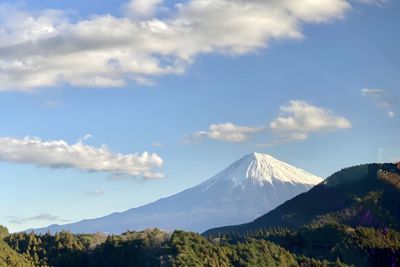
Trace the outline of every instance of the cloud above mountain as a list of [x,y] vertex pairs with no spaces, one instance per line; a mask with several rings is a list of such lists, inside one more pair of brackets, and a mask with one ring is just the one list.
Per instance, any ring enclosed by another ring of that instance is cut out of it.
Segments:
[[124,16],[119,17],[108,14],[97,14],[84,19],[71,18],[66,12],[55,10],[30,11],[18,5],[0,4],[0,90],[17,90],[30,91],[37,88],[69,84],[75,86],[100,87],[120,87],[131,81],[148,84],[157,76],[183,74],[199,55],[214,53],[229,55],[245,55],[266,47],[272,40],[293,39],[303,39],[302,25],[308,23],[324,23],[343,18],[352,7],[349,1],[341,0],[306,0],[301,2],[288,0],[190,0],[168,8],[161,0],[133,0],[124,5]]
[[342,129],[347,129],[352,127],[350,121],[343,117],[337,116],[332,111],[325,108],[315,106],[304,101],[296,100],[292,100],[287,104],[280,107],[280,115],[270,123],[270,129],[276,134],[285,140],[291,141],[294,140],[304,140],[308,138],[310,134],[315,133],[333,132]]
[[199,131],[190,136],[186,138],[189,142],[191,140],[195,141],[199,140],[203,138],[208,138],[221,141],[230,142],[237,142],[235,143],[243,142],[249,139],[250,135],[264,130],[264,127],[258,127],[240,126],[227,122],[229,123],[218,124],[214,124],[210,125],[208,131]]
[[156,178],[162,178],[164,174],[157,172],[153,170],[163,166],[163,161],[161,157],[156,154],[150,154],[146,152],[139,154],[123,154],[112,152],[104,145],[100,148],[94,147],[84,144],[82,140],[74,144],[69,144],[63,140],[44,141],[38,138],[27,137],[23,139],[9,138],[0,138],[0,161],[7,162],[33,164],[37,166],[53,168],[55,169],[62,168],[71,168],[83,171],[92,172],[104,172],[113,175],[125,175],[149,179]]
[[280,107],[280,115],[274,119],[266,126],[253,127],[247,126],[239,126],[232,123],[212,124],[207,131],[198,131],[191,135],[185,137],[186,140],[200,140],[203,138],[208,138],[221,141],[238,143],[248,141],[252,134],[263,132],[269,132],[279,137],[271,143],[263,144],[258,144],[259,147],[267,147],[289,141],[300,141],[308,139],[311,133],[323,133],[332,132],[343,129],[348,129],[352,127],[351,122],[347,119],[337,115],[331,110],[321,107],[315,106],[305,101],[299,100],[292,100]]

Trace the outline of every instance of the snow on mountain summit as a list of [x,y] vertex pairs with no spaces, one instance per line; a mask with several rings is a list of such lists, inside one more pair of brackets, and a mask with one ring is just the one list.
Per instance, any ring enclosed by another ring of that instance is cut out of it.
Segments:
[[238,184],[250,181],[263,185],[267,183],[273,185],[276,183],[289,183],[294,184],[315,185],[321,182],[323,179],[298,168],[276,159],[270,155],[258,153],[252,153],[243,157],[209,180],[215,182],[223,180],[231,180]]

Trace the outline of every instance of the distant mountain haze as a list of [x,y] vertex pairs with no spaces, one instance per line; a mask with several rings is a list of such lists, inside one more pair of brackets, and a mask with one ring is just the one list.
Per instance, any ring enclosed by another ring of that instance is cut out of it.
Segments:
[[53,225],[43,228],[33,230],[38,233],[44,233],[48,231],[52,233],[63,230],[67,230],[76,233],[92,233],[99,232],[119,234],[128,230],[139,230],[156,227],[165,230],[171,231],[177,229],[199,232],[215,227],[244,223],[252,220],[266,213],[299,194],[307,191],[324,180],[305,171],[278,160],[267,154],[253,153],[243,157],[215,176],[196,186],[169,197],[160,199],[152,203],[139,207],[130,209],[124,212],[111,214],[100,218],[85,220],[74,223],[62,225]]

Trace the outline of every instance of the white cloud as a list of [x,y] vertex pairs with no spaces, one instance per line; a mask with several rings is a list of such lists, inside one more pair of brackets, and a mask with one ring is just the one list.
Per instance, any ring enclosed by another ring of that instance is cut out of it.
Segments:
[[337,116],[330,110],[323,108],[314,106],[304,101],[296,100],[292,100],[286,105],[280,107],[281,114],[270,123],[270,129],[281,137],[284,141],[303,140],[308,138],[311,133],[330,132],[338,130],[351,128],[351,123],[344,117]]
[[291,100],[288,104],[280,107],[280,115],[269,123],[269,127],[259,127],[239,126],[232,123],[216,124],[212,124],[207,131],[199,131],[191,135],[185,137],[186,142],[198,141],[203,138],[207,138],[229,142],[243,142],[248,140],[252,134],[263,131],[269,131],[279,136],[279,139],[276,139],[269,143],[259,143],[254,146],[261,147],[271,147],[289,141],[300,141],[308,139],[309,135],[313,133],[323,133],[336,131],[342,129],[347,129],[353,127],[348,119],[336,115],[330,110],[320,107],[314,106],[304,101],[298,100]]
[[366,96],[377,97],[383,94],[384,92],[384,90],[380,89],[373,89],[363,88],[365,89],[361,89],[361,92],[363,96]]
[[[107,172],[113,175],[118,174],[133,176],[140,176],[146,178],[162,178],[164,174],[153,172],[153,168],[160,168],[163,164],[163,160],[156,154],[150,154],[146,152],[139,154],[125,154],[115,153],[111,151],[105,146],[98,148],[86,145],[81,140],[75,144],[69,144],[63,140],[51,141],[42,141],[41,139],[27,137],[23,139],[9,138],[0,138],[0,161],[16,163],[24,163],[53,168],[72,168],[84,171],[93,172]],[[84,139],[90,137],[88,134]]]
[[365,89],[361,89],[361,93],[363,96],[371,98],[381,109],[385,110],[388,116],[392,118],[396,116],[395,112],[391,109],[393,109],[393,97],[385,90],[381,89],[377,89],[363,88]]
[[184,73],[188,65],[192,64],[199,54],[218,53],[238,55],[250,53],[267,46],[271,40],[282,39],[302,39],[301,25],[305,23],[322,23],[342,18],[351,7],[349,1],[341,0],[305,0],[301,1],[283,0],[191,0],[178,4],[165,15],[158,18],[156,10],[165,7],[160,0],[135,0],[129,2],[125,7],[130,16],[118,17],[110,15],[95,15],[79,20],[71,20],[63,11],[48,10],[33,12],[8,4],[0,4],[0,90],[32,90],[36,88],[66,84],[77,86],[102,87],[119,87],[131,80],[150,85],[154,76]]
[[133,18],[146,18],[151,17],[154,15],[157,8],[162,2],[162,0],[131,0],[131,1],[127,3],[124,7],[126,11],[127,15]]
[[81,143],[84,141],[86,141],[92,138],[93,136],[91,134],[87,134],[83,136],[79,141]]
[[192,140],[190,139],[198,140],[202,138],[208,138],[228,142],[243,142],[247,140],[251,134],[259,132],[265,128],[260,127],[256,127],[238,126],[232,123],[225,123],[223,124],[214,124],[210,125],[208,131],[200,131],[195,133],[187,138],[187,140]]

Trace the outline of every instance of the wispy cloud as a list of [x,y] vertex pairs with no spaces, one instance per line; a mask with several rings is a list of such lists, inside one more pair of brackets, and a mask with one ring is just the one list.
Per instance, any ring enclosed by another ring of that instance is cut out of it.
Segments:
[[365,89],[361,89],[361,93],[363,96],[371,98],[381,109],[385,110],[388,116],[392,118],[396,116],[395,112],[393,110],[393,98],[386,90],[380,89],[375,89],[363,88]]
[[265,128],[259,127],[239,126],[232,123],[224,123],[222,124],[214,124],[210,125],[208,131],[199,131],[191,135],[186,137],[186,141],[190,142],[193,141],[198,141],[204,138],[208,138],[228,142],[235,142],[237,143],[247,141],[250,135],[261,131]]
[[58,107],[62,105],[62,102],[58,100],[54,100],[52,99],[53,100],[48,100],[44,102],[44,105],[49,108],[54,108]]
[[267,143],[258,143],[254,146],[261,148],[268,148],[279,145],[280,144],[285,143],[291,140],[282,140],[276,139],[271,142]]
[[57,222],[55,221],[62,222],[67,222],[70,220],[63,219],[57,216],[52,215],[47,213],[43,213],[32,217],[22,218],[21,218],[14,216],[7,217],[11,220],[9,220],[9,223],[14,224],[23,224],[34,221],[38,221]]
[[358,2],[365,4],[373,5],[382,6],[387,3],[387,0],[355,0]]
[[87,191],[87,195],[92,196],[100,196],[104,195],[104,191],[99,189],[94,189],[92,190],[88,192]]
[[[79,170],[91,172],[107,172],[113,174],[122,174],[132,176],[140,176],[146,178],[163,178],[163,173],[153,172],[153,169],[161,167],[164,161],[157,154],[145,152],[141,154],[123,154],[112,152],[104,145],[100,148],[94,147],[84,144],[82,140],[74,144],[69,144],[63,140],[44,141],[38,138],[27,137],[23,139],[5,137],[0,139],[0,161],[18,163],[24,163],[53,168],[73,168]],[[90,138],[88,134],[84,139]]]
[[251,53],[259,49],[266,48],[271,40],[290,39],[300,39],[304,36],[300,27],[306,23],[322,23],[343,18],[351,8],[350,1],[338,0],[277,1],[273,0],[191,0],[175,5],[165,14],[158,16],[158,10],[168,9],[160,0],[133,0],[124,5],[126,15],[121,17],[98,14],[79,20],[69,18],[67,13],[57,10],[29,11],[20,6],[0,3],[0,90],[23,90],[27,91],[42,87],[59,85],[66,83],[75,86],[102,87],[119,87],[131,80],[151,85],[153,78],[161,75],[180,74],[184,73],[189,65],[193,63],[200,54],[218,53],[232,55],[241,55]]
[[153,147],[163,147],[166,145],[163,143],[159,142],[155,142],[154,144],[153,142]]

